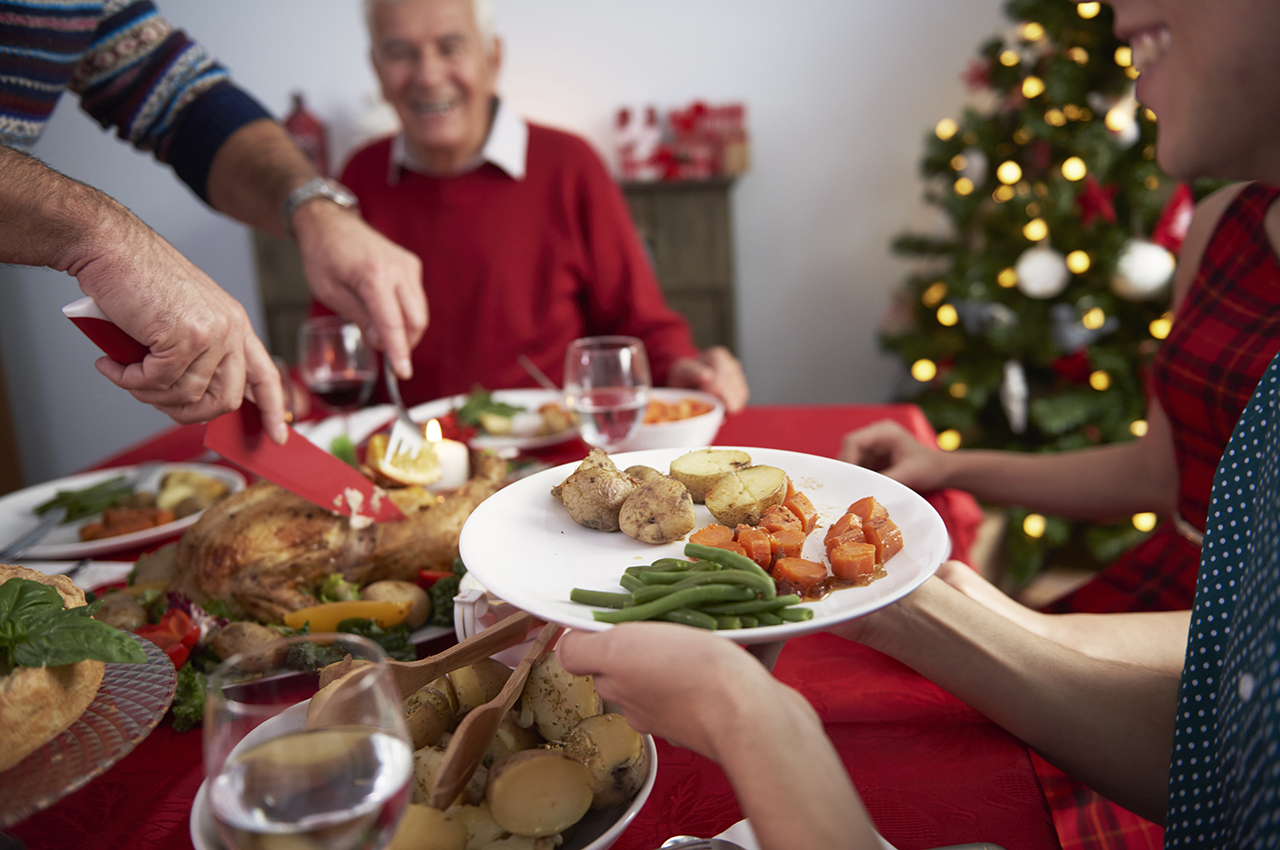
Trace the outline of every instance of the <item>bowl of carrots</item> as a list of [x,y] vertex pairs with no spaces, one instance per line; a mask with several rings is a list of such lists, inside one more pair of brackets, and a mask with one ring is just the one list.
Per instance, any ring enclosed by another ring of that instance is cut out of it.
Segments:
[[724,406],[719,398],[711,394],[691,389],[669,388],[652,388],[644,421],[635,435],[614,451],[628,451],[664,448],[697,447],[711,445],[724,419]]

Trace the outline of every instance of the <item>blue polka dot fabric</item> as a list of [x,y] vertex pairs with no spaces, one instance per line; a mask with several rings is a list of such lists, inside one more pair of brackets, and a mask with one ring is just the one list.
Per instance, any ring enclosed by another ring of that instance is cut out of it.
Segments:
[[1215,476],[1182,681],[1170,773],[1170,793],[1165,836],[1165,848],[1280,848],[1280,359],[1274,359],[1238,423]]

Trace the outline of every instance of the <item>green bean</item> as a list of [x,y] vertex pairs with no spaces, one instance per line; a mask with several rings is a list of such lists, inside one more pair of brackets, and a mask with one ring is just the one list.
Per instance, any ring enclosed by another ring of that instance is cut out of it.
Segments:
[[719,616],[714,618],[719,629],[737,629],[742,627],[741,619],[736,616]]
[[698,610],[686,607],[682,607],[659,615],[659,619],[710,630],[715,630],[720,627],[717,619]]
[[[721,565],[711,561],[702,560],[693,564],[690,569],[682,571],[673,571],[651,570],[635,574],[645,585],[665,584],[674,584],[699,573],[722,572],[725,568]],[[704,564],[709,565],[705,567],[699,566]]]
[[627,603],[632,601],[631,593],[615,593],[576,588],[572,588],[570,595],[571,601],[587,605],[617,609],[623,608]]
[[651,585],[633,592],[636,604],[642,604],[667,594],[688,588],[708,585],[725,584],[744,586],[759,594],[763,594],[767,598],[776,596],[776,586],[767,575],[758,575],[737,570],[727,570],[710,573],[694,573],[676,584],[666,585]]
[[737,603],[726,603],[706,606],[704,610],[714,615],[737,615],[767,611],[775,611],[790,605],[795,605],[801,601],[801,597],[795,594],[789,594],[784,596],[778,596],[772,599],[760,599]]
[[632,574],[624,573],[619,580],[619,584],[626,590],[632,592],[647,586],[641,579]]
[[814,614],[813,609],[809,608],[795,607],[790,607],[779,610],[777,613],[784,621],[791,622],[807,621],[813,618]]
[[778,614],[771,612],[765,611],[756,613],[760,626],[769,626],[780,625],[784,622]]
[[744,614],[739,617],[741,628],[756,628],[759,624],[759,619],[754,615],[748,614]]
[[687,543],[684,550],[687,557],[712,560],[737,570],[757,573],[767,576],[767,572],[751,559],[739,553],[695,543]]
[[79,490],[58,490],[51,499],[33,508],[34,513],[41,515],[57,507],[65,508],[66,514],[62,521],[63,524],[101,513],[104,509],[112,506],[120,499],[133,493],[134,487],[126,481],[126,476],[120,475]]
[[593,616],[597,621],[612,623],[652,619],[680,607],[689,607],[708,602],[741,601],[744,594],[753,595],[749,588],[730,584],[714,584],[703,586],[688,587],[643,604],[639,604],[619,610],[594,611]]

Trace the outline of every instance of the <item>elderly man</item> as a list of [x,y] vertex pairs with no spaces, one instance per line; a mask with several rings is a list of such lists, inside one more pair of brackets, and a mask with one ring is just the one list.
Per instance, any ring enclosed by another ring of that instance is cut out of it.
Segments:
[[698,352],[684,319],[666,306],[621,194],[588,144],[571,135],[524,122],[494,96],[502,58],[501,43],[493,34],[491,3],[478,0],[366,0],[373,62],[384,95],[401,118],[402,133],[357,152],[344,172],[342,181],[357,195],[363,214],[375,228],[420,257],[433,326],[414,351],[414,378],[400,387],[406,398],[421,401],[470,390],[475,382],[496,389],[530,384],[516,357],[523,352],[555,380],[562,374],[564,351],[574,337],[622,333],[644,339],[656,383],[715,392],[732,412],[744,407],[749,392],[739,362],[722,346]]
[[363,325],[405,378],[411,374],[409,353],[427,324],[417,259],[366,225],[353,210],[353,201],[339,185],[321,179],[282,129],[256,102],[230,82],[226,71],[197,44],[163,19],[150,0],[0,0],[0,262],[46,266],[70,273],[116,323],[151,350],[142,363],[126,366],[102,357],[97,367],[116,384],[182,422],[202,421],[239,406],[247,383],[275,440],[286,439],[279,373],[250,325],[243,308],[155,232],[112,199],[43,165],[27,153],[38,139],[64,89],[71,88],[94,119],[140,149],[152,151],[212,207],[264,231],[297,238],[315,297]]

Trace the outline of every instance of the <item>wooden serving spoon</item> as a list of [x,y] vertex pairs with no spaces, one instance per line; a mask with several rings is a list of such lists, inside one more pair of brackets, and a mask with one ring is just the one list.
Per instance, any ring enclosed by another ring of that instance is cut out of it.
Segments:
[[[542,622],[527,612],[519,612],[437,654],[410,663],[389,659],[385,663],[403,699],[414,693],[420,688],[451,671],[473,664],[505,649],[523,642],[530,630]],[[343,712],[339,704],[350,701],[342,693],[360,677],[349,675],[360,668],[349,657],[322,668],[319,681],[321,688],[312,698],[308,710],[308,726],[314,726],[323,715],[326,724],[337,722],[333,712]]]
[[531,668],[563,629],[556,624],[550,623],[545,625],[520,663],[512,672],[503,688],[493,700],[470,711],[455,730],[442,759],[427,805],[443,811],[456,799],[475,771],[504,718],[522,691]]

